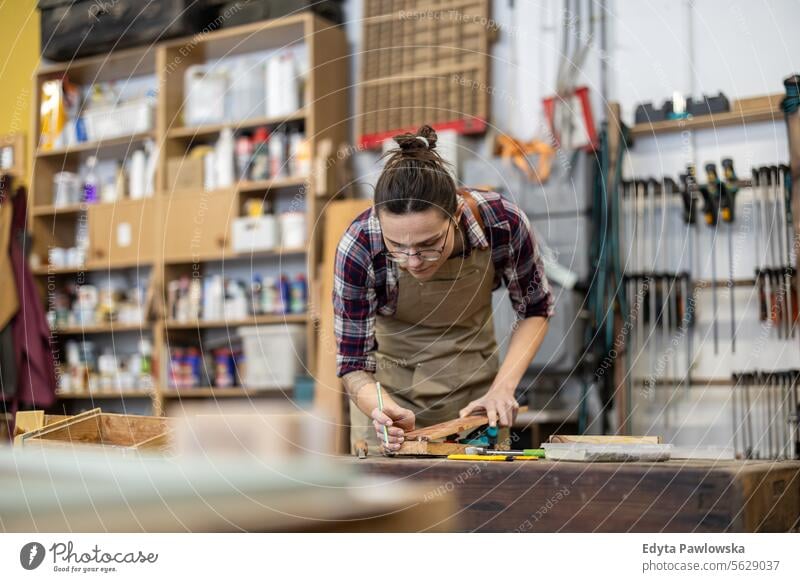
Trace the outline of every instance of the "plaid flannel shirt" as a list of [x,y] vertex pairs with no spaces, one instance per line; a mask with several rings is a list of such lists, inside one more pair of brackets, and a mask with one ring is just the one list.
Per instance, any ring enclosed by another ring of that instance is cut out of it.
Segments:
[[[385,247],[379,222],[374,207],[361,213],[351,224],[339,242],[336,255],[333,297],[337,351],[337,373],[339,377],[356,370],[376,371],[375,351],[378,347],[375,331],[376,315],[391,316],[395,314],[398,292],[398,266],[384,257]],[[459,225],[467,234],[466,256],[474,247],[485,248],[491,244],[492,258],[495,269],[494,289],[505,283],[518,319],[533,317],[550,317],[553,312],[553,298],[535,238],[526,215],[513,203],[494,192],[472,191],[485,226],[485,233],[467,206],[462,213]],[[460,196],[457,204],[460,208],[466,205]]]

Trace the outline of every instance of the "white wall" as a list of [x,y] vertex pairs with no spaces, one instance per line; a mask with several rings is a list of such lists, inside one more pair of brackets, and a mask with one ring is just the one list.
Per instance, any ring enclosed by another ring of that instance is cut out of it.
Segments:
[[[601,62],[606,62],[608,99],[620,102],[624,121],[632,125],[635,105],[650,100],[659,106],[676,91],[697,96],[724,92],[729,99],[782,92],[782,78],[800,70],[800,36],[795,31],[800,18],[800,3],[794,0],[687,0],[673,1],[609,0],[605,2],[608,33],[606,51],[600,49],[599,22],[602,4],[595,2],[594,43],[576,79],[590,88],[596,120],[603,119]],[[543,138],[541,99],[553,93],[561,45],[563,1],[494,0],[491,15],[499,27],[499,37],[491,53],[492,123],[496,130],[522,139]],[[702,167],[706,162],[732,156],[740,175],[747,175],[754,165],[773,164],[789,160],[783,119],[739,128],[725,128],[682,136],[678,134],[639,139],[627,157],[624,173],[629,176],[677,176],[689,161]],[[710,339],[708,292],[701,297],[699,309],[701,315],[695,347],[699,350],[694,376],[728,378],[732,369],[800,366],[798,344],[775,340],[758,325],[755,301],[749,290],[737,290],[740,324],[738,353],[730,354],[728,343],[727,296],[724,289],[719,300],[721,353],[715,356]],[[637,401],[636,431],[660,432],[675,443],[729,445],[731,440],[730,389],[698,389],[671,407],[668,416],[663,393]],[[752,225],[741,223],[736,230],[736,277],[752,274]],[[353,80],[359,68],[361,0],[346,1],[347,31],[354,48]],[[359,154],[356,163],[357,173],[364,183],[373,183],[379,170],[373,153]],[[721,231],[716,249],[719,279],[727,276],[726,234]],[[479,151],[484,144],[466,140],[465,150]],[[707,260],[695,276],[709,278]],[[701,232],[701,244],[710,249],[709,232]],[[748,206],[749,191],[740,196],[741,207]],[[573,30],[571,40],[585,37],[585,33]],[[588,0],[583,1],[583,14],[586,19]],[[678,360],[676,367],[686,369],[686,362]]]

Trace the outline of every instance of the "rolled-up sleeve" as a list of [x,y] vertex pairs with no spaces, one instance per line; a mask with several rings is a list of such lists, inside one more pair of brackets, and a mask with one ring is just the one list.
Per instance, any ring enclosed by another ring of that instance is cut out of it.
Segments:
[[344,233],[337,248],[335,264],[333,295],[334,319],[334,329],[337,347],[337,376],[341,377],[350,372],[361,370],[375,372],[376,366],[374,352],[377,347],[375,335],[375,326],[377,307],[377,300],[374,284],[375,278],[367,238],[355,223]]
[[503,270],[503,278],[508,290],[511,301],[518,319],[533,317],[552,317],[554,308],[553,297],[545,271],[541,253],[534,233],[525,214],[513,203],[504,199],[503,204],[509,227],[509,248],[508,259]]

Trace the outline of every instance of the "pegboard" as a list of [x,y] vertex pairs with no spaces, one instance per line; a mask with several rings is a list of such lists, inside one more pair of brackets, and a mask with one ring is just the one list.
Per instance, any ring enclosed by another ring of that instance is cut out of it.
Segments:
[[377,147],[385,137],[426,124],[441,128],[455,129],[464,133],[475,133],[485,129],[489,111],[491,89],[488,78],[488,46],[498,32],[498,25],[489,18],[489,0],[365,0],[357,124],[359,144],[363,147]]

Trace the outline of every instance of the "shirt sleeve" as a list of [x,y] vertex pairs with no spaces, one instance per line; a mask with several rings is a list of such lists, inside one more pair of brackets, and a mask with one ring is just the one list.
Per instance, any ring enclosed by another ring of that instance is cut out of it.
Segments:
[[527,216],[514,204],[503,198],[503,204],[509,226],[509,252],[507,262],[503,271],[503,278],[508,289],[511,301],[518,319],[534,317],[551,317],[554,311],[553,296],[545,271],[541,253]]
[[348,373],[359,370],[374,372],[377,368],[374,352],[377,347],[375,336],[375,325],[377,309],[377,298],[374,286],[374,273],[367,238],[355,222],[344,234],[337,248],[335,264],[333,295],[334,319],[334,329],[337,348],[337,376],[341,377]]

